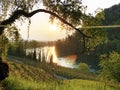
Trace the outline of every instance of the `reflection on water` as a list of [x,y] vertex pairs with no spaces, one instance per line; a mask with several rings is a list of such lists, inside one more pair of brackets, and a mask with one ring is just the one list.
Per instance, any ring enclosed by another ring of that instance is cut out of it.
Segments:
[[36,56],[35,54],[37,60],[40,60],[41,62],[45,60],[46,62],[50,62],[52,60],[53,63],[58,63],[58,59],[55,51],[55,47],[53,46],[51,47],[45,47],[32,49],[26,49],[26,54],[27,56],[31,54],[32,52],[32,56],[35,52]]
[[65,58],[58,58],[58,65],[70,68],[77,68],[77,65],[70,60],[69,60]]
[[75,55],[71,55],[66,57],[62,57],[58,58],[56,54],[55,47],[56,46],[52,46],[50,47],[46,46],[46,47],[31,49],[26,49],[26,54],[27,56],[31,54],[33,55],[35,52],[36,56],[35,54],[37,60],[40,60],[40,62],[44,62],[43,61],[56,63],[58,65],[71,68],[77,68],[77,65],[75,65],[76,56]]

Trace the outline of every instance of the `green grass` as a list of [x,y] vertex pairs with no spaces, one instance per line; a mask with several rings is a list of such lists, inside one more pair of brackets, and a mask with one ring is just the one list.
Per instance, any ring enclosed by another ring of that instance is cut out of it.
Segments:
[[51,82],[41,82],[43,81],[35,82],[31,82],[31,81],[19,78],[16,78],[12,76],[10,76],[10,77],[3,81],[2,83],[3,83],[5,88],[3,89],[8,90],[19,90],[17,89],[22,90],[120,90],[118,89],[113,88],[115,87],[107,86],[105,83],[92,81],[84,80],[74,79],[76,80],[72,79],[74,80],[65,80],[61,82],[63,83],[59,84],[54,82],[49,83]]
[[[5,89],[3,90],[120,90],[120,88],[116,88],[111,85],[111,87],[109,83],[95,81],[87,80],[76,79],[60,80],[56,79],[49,70],[50,66],[46,65],[48,64],[42,66],[43,65],[39,64],[31,62],[24,63],[20,61],[16,61],[14,60],[12,61],[8,61],[8,62],[10,69],[10,73],[9,77],[5,79],[5,80],[0,83],[0,89],[3,88]],[[63,70],[65,68],[57,68],[59,69],[63,69],[58,71],[62,73],[63,73],[62,70],[65,71],[63,72],[68,71],[73,69],[67,69]],[[70,71],[73,73],[78,74],[74,72],[76,71]],[[44,66],[47,68],[42,68]],[[38,65],[42,65],[40,66]]]
[[120,90],[113,87],[109,86],[102,82],[91,81],[85,80],[76,79],[74,80],[68,80],[64,81],[65,84],[60,87],[59,90]]
[[40,82],[31,81],[23,79],[16,77],[11,76],[2,82],[3,84],[4,89],[7,90],[53,90],[54,87],[55,89],[55,85],[57,86],[59,86],[55,84],[57,83],[54,82],[50,83],[51,82],[46,83],[48,82],[38,81]]
[[11,76],[13,76],[28,80],[33,81],[39,82],[40,81],[52,81],[55,80],[53,81],[57,80],[55,77],[41,68],[36,67],[32,66],[22,63],[20,63],[9,61],[10,73]]

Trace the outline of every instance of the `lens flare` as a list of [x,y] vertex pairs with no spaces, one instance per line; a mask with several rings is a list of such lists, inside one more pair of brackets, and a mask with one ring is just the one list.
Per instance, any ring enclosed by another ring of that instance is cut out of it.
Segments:
[[53,45],[52,49],[53,61],[53,62],[57,64],[58,63],[58,59],[55,51],[55,47]]

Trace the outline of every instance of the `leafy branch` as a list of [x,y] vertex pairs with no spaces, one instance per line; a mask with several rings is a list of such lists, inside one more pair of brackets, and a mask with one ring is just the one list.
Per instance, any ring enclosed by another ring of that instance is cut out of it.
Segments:
[[[81,31],[81,30],[77,28],[73,25],[65,20],[55,13],[44,9],[39,9],[34,11],[33,11],[30,13],[26,12],[23,10],[18,10],[14,11],[12,15],[7,19],[3,21],[2,21],[0,25],[7,25],[11,24],[17,19],[21,16],[27,17],[31,17],[37,13],[42,12],[47,13],[54,16],[60,20],[62,22],[67,25],[71,27],[77,31],[81,34],[83,35],[83,37],[91,38],[89,37],[91,36],[88,36]],[[0,27],[0,35],[2,35],[3,31],[6,27]]]

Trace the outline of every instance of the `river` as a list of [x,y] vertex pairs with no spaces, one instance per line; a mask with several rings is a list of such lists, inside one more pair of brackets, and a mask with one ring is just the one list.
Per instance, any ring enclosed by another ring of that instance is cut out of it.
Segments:
[[47,62],[51,62],[52,60],[52,62],[57,64],[58,65],[65,67],[72,68],[77,68],[76,62],[77,56],[75,55],[69,55],[65,57],[57,57],[56,51],[55,50],[55,46],[51,46],[51,47],[46,46],[46,47],[37,48],[33,49],[28,48],[27,50],[26,48],[26,56],[27,56],[32,53],[32,55],[35,51],[36,53],[36,59],[40,61],[41,62],[45,60]]

